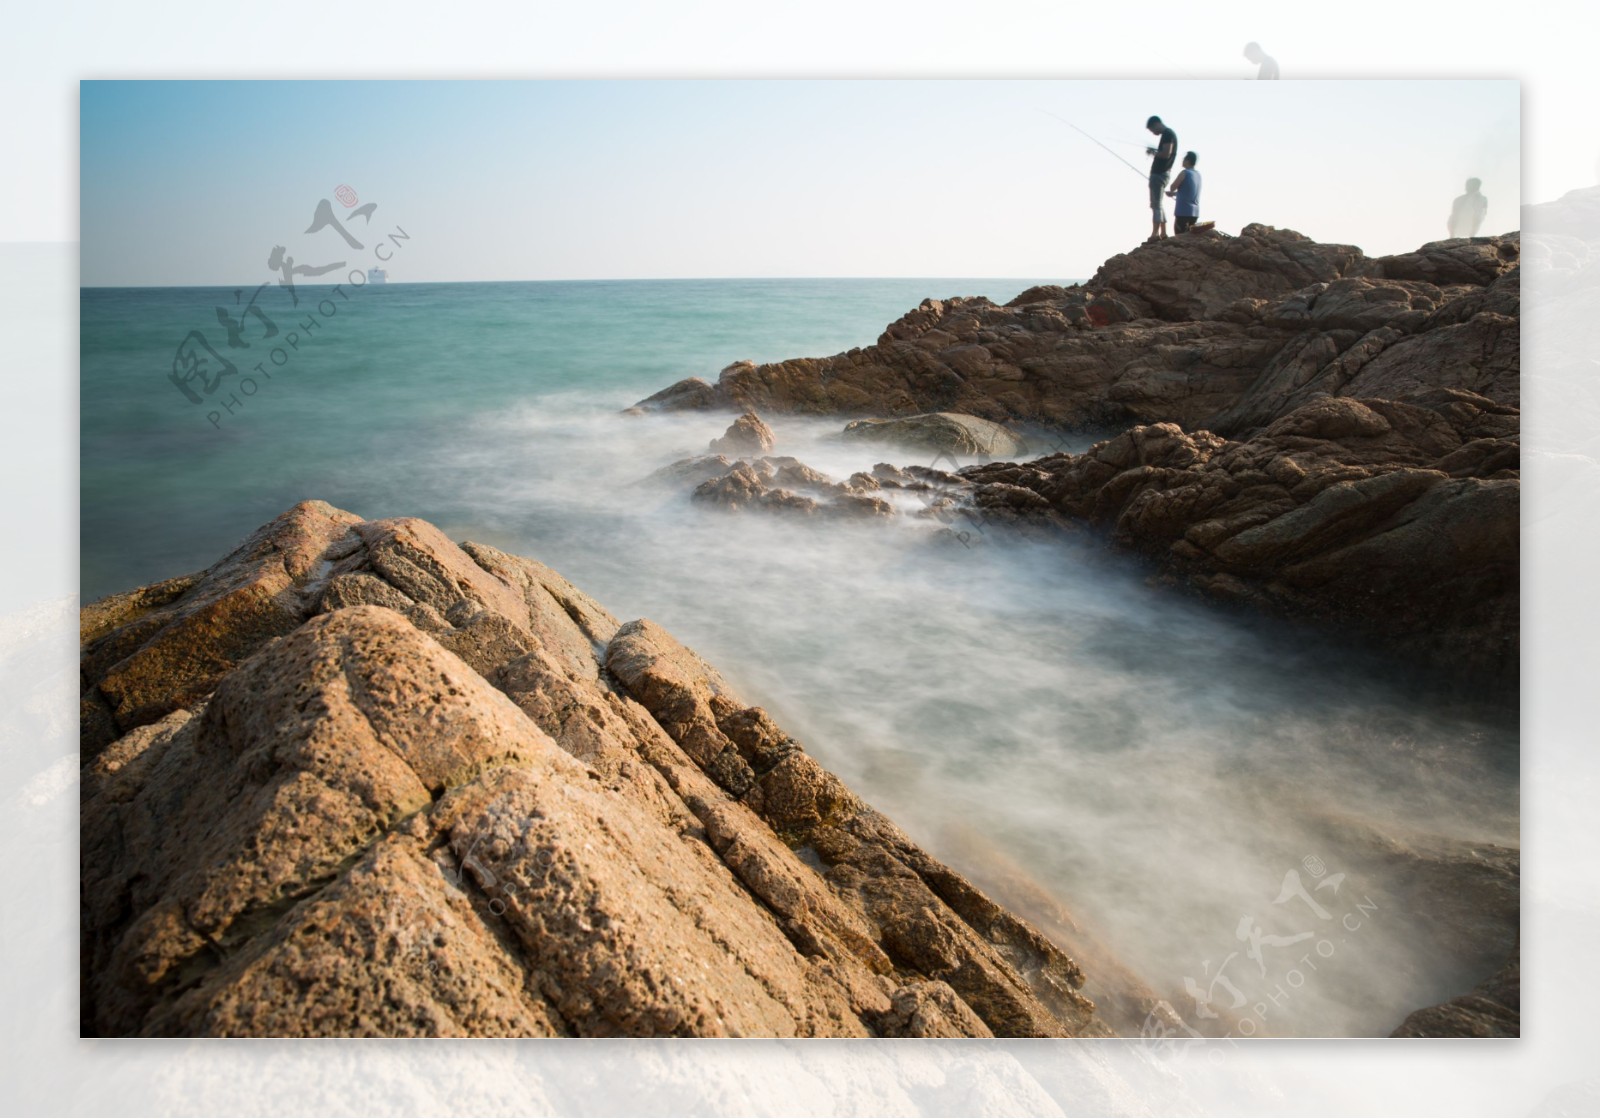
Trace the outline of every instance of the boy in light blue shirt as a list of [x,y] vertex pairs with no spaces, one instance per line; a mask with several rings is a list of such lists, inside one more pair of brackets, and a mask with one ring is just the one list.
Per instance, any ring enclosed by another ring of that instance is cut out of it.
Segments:
[[1180,171],[1167,192],[1168,196],[1176,198],[1176,222],[1175,231],[1180,234],[1192,229],[1198,221],[1201,178],[1195,167],[1197,156],[1194,151],[1185,153]]

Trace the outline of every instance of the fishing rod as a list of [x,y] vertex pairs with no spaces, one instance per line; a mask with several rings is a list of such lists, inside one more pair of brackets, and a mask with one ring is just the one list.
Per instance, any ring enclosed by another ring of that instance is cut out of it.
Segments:
[[1039,111],[1069,126],[1104,150],[1126,166],[1142,179],[1147,179],[1147,173],[1131,163],[1098,139],[1064,118],[1047,110],[1039,109]]

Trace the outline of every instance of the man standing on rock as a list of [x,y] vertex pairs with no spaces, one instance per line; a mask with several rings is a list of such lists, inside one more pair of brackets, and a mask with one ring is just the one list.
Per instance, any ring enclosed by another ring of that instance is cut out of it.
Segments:
[[1167,237],[1166,220],[1163,202],[1163,192],[1167,186],[1168,176],[1175,158],[1178,139],[1175,132],[1164,124],[1159,116],[1152,115],[1146,122],[1146,129],[1160,138],[1156,147],[1147,147],[1146,151],[1152,158],[1149,176],[1149,196],[1152,214],[1152,231],[1147,244]]
[[1175,197],[1175,233],[1182,234],[1193,228],[1198,221],[1201,178],[1195,167],[1197,156],[1195,152],[1191,151],[1185,154],[1182,167],[1166,194],[1170,197]]
[[1465,182],[1466,193],[1455,199],[1447,226],[1450,238],[1476,237],[1486,215],[1487,200],[1481,193],[1481,179],[1471,178]]

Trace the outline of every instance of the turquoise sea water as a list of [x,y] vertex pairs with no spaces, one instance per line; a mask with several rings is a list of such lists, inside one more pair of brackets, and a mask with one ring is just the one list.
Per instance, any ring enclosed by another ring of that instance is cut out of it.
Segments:
[[[1274,1035],[1386,1035],[1410,1010],[1457,995],[1486,976],[1485,964],[1440,950],[1430,920],[1365,828],[1476,843],[1517,841],[1517,730],[1413,695],[1391,670],[1310,635],[1148,585],[1142,569],[1087,537],[1026,543],[982,533],[959,545],[913,514],[872,525],[725,514],[693,506],[682,491],[640,483],[655,469],[704,450],[730,417],[697,413],[625,418],[620,409],[686,375],[713,378],[729,361],[824,355],[867,343],[922,298],[981,293],[1003,302],[1038,280],[887,279],[396,285],[338,294],[301,287],[303,308],[321,322],[248,396],[242,379],[272,354],[255,319],[244,322],[249,349],[228,349],[214,309],[234,303],[230,289],[85,290],[82,294],[82,588],[86,599],[203,568],[296,500],[318,497],[368,518],[420,515],[456,539],[474,539],[547,562],[623,619],[650,616],[705,656],[829,767],[923,843],[993,890],[1022,878],[1096,932],[1124,964],[1183,1010],[1184,981],[1237,952],[1241,914],[1282,939],[1322,930],[1275,901],[1288,873],[1309,858],[1346,877],[1335,920],[1359,890],[1380,912],[1257,1030]],[[840,478],[894,453],[833,441],[839,421],[772,416],[778,449]],[[198,328],[241,370],[214,398],[193,406],[168,379],[177,345]],[[1283,978],[1280,958],[1233,979],[1254,1003]],[[280,310],[272,303],[280,348],[301,320]]]
[[[237,317],[235,291],[224,288],[84,289],[81,294],[81,584],[84,601],[208,565],[253,528],[303,497],[316,496],[371,517],[404,514],[457,521],[447,495],[426,508],[414,503],[419,448],[464,440],[485,420],[556,398],[585,397],[597,409],[620,409],[684,376],[714,377],[730,361],[826,355],[875,341],[885,325],[930,295],[983,294],[1002,302],[1035,283],[1055,280],[896,279],[692,280],[384,285],[349,290],[299,284],[300,307],[270,288],[258,301],[280,332],[269,341],[258,318],[244,317],[243,348],[229,348],[215,312],[220,305]],[[178,346],[196,329],[240,372],[193,405],[168,379]],[[222,405],[231,396],[242,403],[231,415]],[[290,332],[303,336],[297,349],[285,344]],[[321,325],[302,329],[308,315]]]

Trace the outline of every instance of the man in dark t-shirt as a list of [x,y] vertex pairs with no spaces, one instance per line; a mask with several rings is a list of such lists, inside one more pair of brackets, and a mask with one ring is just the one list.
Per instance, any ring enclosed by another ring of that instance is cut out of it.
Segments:
[[1178,144],[1176,132],[1164,124],[1159,116],[1151,116],[1146,123],[1147,130],[1159,137],[1157,145],[1146,149],[1152,160],[1149,176],[1149,197],[1152,215],[1152,229],[1149,241],[1165,238],[1167,234],[1163,199],[1169,173],[1174,161]]

